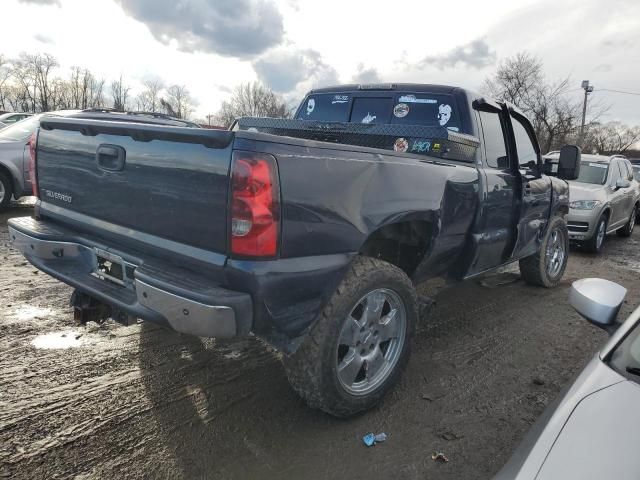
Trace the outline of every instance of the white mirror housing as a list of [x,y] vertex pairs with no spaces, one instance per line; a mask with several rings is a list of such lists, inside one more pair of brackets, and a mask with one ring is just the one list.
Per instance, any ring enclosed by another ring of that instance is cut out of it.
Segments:
[[627,289],[618,284],[605,279],[593,278],[587,278],[573,282],[570,292],[569,299],[570,303],[576,311],[590,322],[597,326],[607,330],[614,324],[621,305],[627,293]]

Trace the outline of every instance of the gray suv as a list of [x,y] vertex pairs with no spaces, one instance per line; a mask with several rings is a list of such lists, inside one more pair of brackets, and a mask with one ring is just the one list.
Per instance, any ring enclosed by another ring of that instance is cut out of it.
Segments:
[[0,211],[7,208],[12,196],[16,199],[33,194],[28,172],[29,164],[29,139],[39,125],[40,119],[43,115],[82,118],[110,121],[140,123],[160,125],[199,128],[195,123],[154,112],[119,112],[109,109],[88,109],[84,110],[72,110],[51,112],[43,114],[37,114],[12,124],[0,130]]
[[[621,156],[607,156],[583,154],[578,178],[574,181],[569,181],[570,191],[570,210],[567,219],[570,239],[581,244],[588,252],[597,253],[601,250],[606,235],[615,231],[621,236],[630,237],[635,225],[636,215],[640,208],[640,186],[634,176],[632,166],[628,160]],[[548,159],[557,160],[558,154],[554,152],[547,155]]]

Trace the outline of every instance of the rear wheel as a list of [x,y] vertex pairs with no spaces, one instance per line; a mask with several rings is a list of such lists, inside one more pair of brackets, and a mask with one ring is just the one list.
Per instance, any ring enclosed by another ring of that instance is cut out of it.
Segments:
[[8,208],[13,192],[13,188],[11,178],[4,173],[0,171],[0,212]]
[[522,277],[527,283],[548,288],[556,286],[560,281],[564,273],[568,259],[569,245],[569,240],[568,231],[564,219],[557,217],[553,217],[548,227],[539,251],[535,254],[520,260],[519,264]]
[[606,214],[603,214],[598,220],[593,236],[588,240],[584,242],[584,248],[587,252],[594,253],[598,253],[601,251],[606,235],[606,233],[608,218]]
[[337,289],[304,343],[295,353],[282,359],[291,385],[311,407],[317,408],[337,417],[346,417],[366,410],[376,405],[384,395],[398,380],[410,354],[410,341],[417,318],[417,299],[412,283],[403,271],[387,262],[366,257],[360,257],[355,260],[348,274]]
[[635,226],[637,213],[637,206],[634,206],[628,221],[623,228],[617,230],[618,236],[627,237],[631,236],[632,233]]

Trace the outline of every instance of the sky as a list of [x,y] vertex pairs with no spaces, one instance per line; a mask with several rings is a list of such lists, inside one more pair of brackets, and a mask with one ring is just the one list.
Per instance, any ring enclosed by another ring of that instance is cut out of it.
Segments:
[[[570,76],[575,98],[581,98],[580,82],[587,79],[596,87],[591,99],[612,105],[605,118],[640,126],[640,0],[462,0],[443,2],[416,0],[373,1],[349,0],[1,0],[2,38],[0,53],[10,58],[22,53],[48,52],[56,56],[61,65],[58,73],[63,77],[70,66],[86,67],[109,80],[124,76],[136,91],[143,80],[160,76],[167,84],[185,84],[198,104],[193,117],[201,118],[216,111],[237,84],[259,79],[291,102],[299,100],[311,88],[340,83],[408,82],[452,84],[477,90],[502,59],[524,50],[541,58],[549,81]],[[638,93],[631,96],[606,90]]]

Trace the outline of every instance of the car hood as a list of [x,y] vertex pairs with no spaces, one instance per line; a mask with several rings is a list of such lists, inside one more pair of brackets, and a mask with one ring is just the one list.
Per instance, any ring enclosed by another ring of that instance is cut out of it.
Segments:
[[640,385],[630,381],[624,381],[594,393],[581,401],[572,413],[536,477],[536,480],[561,479],[566,480],[593,478],[634,479],[640,478],[640,456],[637,449],[640,443]]
[[[570,386],[563,390],[555,401],[551,403],[529,431],[508,462],[493,480],[530,480],[538,478],[557,478],[568,479],[579,478],[568,475],[553,477],[552,471],[548,470],[545,477],[536,477],[545,466],[547,460],[550,456],[556,442],[564,433],[564,429],[569,420],[587,398],[618,384],[625,383],[626,379],[603,363],[598,353],[589,363]],[[598,439],[589,435],[585,442],[590,440],[603,448]],[[606,413],[610,407],[605,405],[602,414]],[[597,461],[602,455],[594,456],[593,461]],[[640,396],[634,398],[634,402],[640,402]],[[615,448],[615,444],[605,446],[609,448]],[[615,478],[607,475],[600,478]],[[575,452],[577,459],[581,452]],[[609,413],[616,413],[613,409]],[[566,445],[569,450],[571,445]]]
[[585,200],[595,200],[606,201],[606,189],[609,188],[605,185],[599,185],[577,182],[569,182],[569,189],[570,201]]

